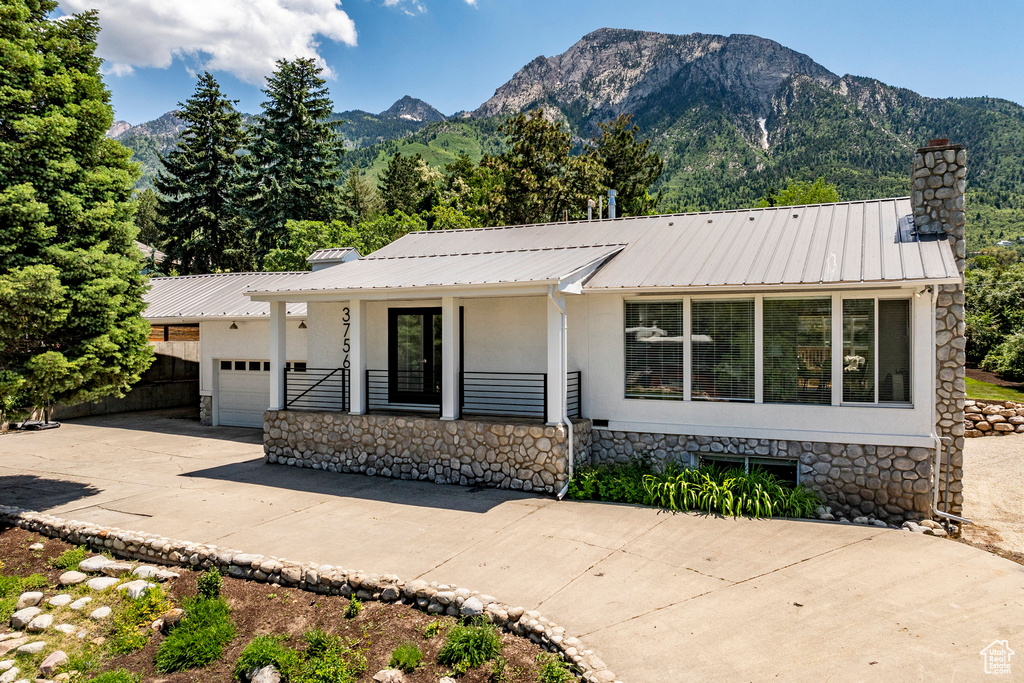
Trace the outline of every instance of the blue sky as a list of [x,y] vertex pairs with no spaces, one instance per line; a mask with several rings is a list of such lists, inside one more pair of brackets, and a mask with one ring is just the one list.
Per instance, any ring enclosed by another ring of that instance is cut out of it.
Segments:
[[424,99],[446,114],[477,107],[521,67],[537,56],[559,54],[589,31],[605,26],[675,33],[753,33],[807,54],[835,73],[869,76],[934,97],[990,95],[1024,103],[1024,71],[1018,67],[1024,44],[1024,2],[827,2],[593,0],[343,0],[207,0],[61,0],[63,11],[100,8],[102,32],[99,52],[108,60],[106,81],[113,94],[116,117],[135,124],[161,115],[192,93],[196,68],[209,67],[242,111],[256,112],[262,99],[258,84],[277,57],[317,56],[332,74],[328,84],[337,109],[380,111],[405,94]]

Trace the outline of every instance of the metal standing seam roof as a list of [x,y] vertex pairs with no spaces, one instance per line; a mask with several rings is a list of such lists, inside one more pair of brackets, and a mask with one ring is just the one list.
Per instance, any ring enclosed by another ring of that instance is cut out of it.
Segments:
[[815,205],[764,208],[535,225],[412,233],[365,257],[290,281],[252,288],[253,294],[374,289],[399,289],[444,285],[481,285],[499,282],[524,283],[551,280],[560,270],[566,272],[590,259],[607,259],[584,283],[584,291],[634,289],[638,290],[775,287],[840,284],[890,285],[918,281],[955,281],[960,278],[952,250],[946,239],[919,240],[914,233],[910,198],[900,198]]
[[[253,301],[244,293],[254,287],[282,285],[306,273],[290,272],[267,272],[259,273],[243,272],[194,275],[173,277],[155,277],[150,279],[150,288],[144,297],[147,307],[143,316],[149,320],[168,319],[188,321],[198,319],[221,318],[228,319],[269,318],[270,306],[268,302]],[[304,316],[306,312],[306,303],[289,303],[286,308],[288,316]]]
[[339,260],[349,255],[354,253],[358,254],[357,250],[352,247],[343,247],[339,248],[333,248],[319,249],[315,251],[307,257],[306,262],[313,263],[324,261],[334,261]]

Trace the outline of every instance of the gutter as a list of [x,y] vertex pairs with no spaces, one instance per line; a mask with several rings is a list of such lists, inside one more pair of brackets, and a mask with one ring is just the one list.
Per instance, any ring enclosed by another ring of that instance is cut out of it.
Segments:
[[[950,461],[951,449],[953,441],[952,437],[943,437],[939,435],[933,421],[931,436],[935,445],[934,477],[933,484],[931,512],[934,516],[964,524],[973,524],[972,520],[939,510],[938,505],[940,479],[941,457],[943,446],[947,444],[947,473],[951,465]],[[937,375],[937,357],[935,345],[936,338],[935,323],[935,312],[937,304],[938,287],[933,285],[931,289],[931,306],[930,310],[931,326],[931,375],[933,383],[931,394],[931,412],[932,420],[935,420],[937,407],[935,382]]]
[[574,468],[574,434],[572,422],[568,414],[567,391],[567,313],[565,308],[554,296],[554,286],[548,285],[548,296],[558,309],[560,313],[562,323],[561,327],[560,340],[563,368],[562,376],[560,380],[560,389],[562,397],[563,414],[562,418],[567,430],[568,479],[566,484],[557,495],[557,500],[562,500],[566,494],[573,476]]

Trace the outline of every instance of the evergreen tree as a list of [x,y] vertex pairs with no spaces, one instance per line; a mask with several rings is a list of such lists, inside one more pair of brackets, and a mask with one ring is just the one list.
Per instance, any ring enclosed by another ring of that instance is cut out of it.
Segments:
[[422,157],[418,154],[411,156],[404,156],[397,151],[389,161],[387,167],[380,177],[381,196],[385,213],[392,215],[399,212],[409,215],[416,213],[421,210],[426,189],[424,179],[420,171],[420,164]]
[[137,239],[148,246],[161,247],[165,239],[163,218],[159,212],[159,197],[151,187],[135,194],[135,224],[139,231]]
[[597,160],[607,170],[606,185],[617,191],[617,215],[622,216],[646,215],[654,212],[661,197],[660,192],[653,198],[648,191],[659,178],[664,168],[663,160],[655,153],[648,150],[652,142],[647,138],[641,142],[635,138],[640,129],[632,123],[632,114],[624,114],[610,122],[599,124],[601,135],[594,140]]
[[264,112],[256,120],[251,151],[248,198],[257,257],[261,260],[273,247],[287,247],[287,220],[308,220],[329,222],[338,216],[337,182],[341,174],[338,165],[344,150],[342,137],[336,132],[338,122],[330,120],[333,106],[319,68],[311,58],[300,58],[293,61],[279,60],[274,74],[267,78],[266,100],[261,106]]
[[199,76],[194,95],[182,104],[179,116],[187,124],[175,149],[162,159],[163,167],[154,180],[155,187],[161,194],[161,213],[165,222],[164,231],[167,236],[164,249],[170,259],[176,260],[181,273],[215,272],[222,270],[243,270],[251,264],[244,241],[245,223],[240,209],[242,164],[239,153],[248,144],[240,113],[233,108],[236,102],[225,98],[212,74],[206,72]]
[[12,416],[30,407],[47,407],[54,402],[70,404],[110,395],[123,395],[152,361],[147,322],[141,317],[145,285],[134,240],[132,186],[139,173],[126,147],[104,136],[113,119],[108,92],[100,79],[100,60],[94,54],[99,27],[96,12],[53,18],[58,3],[53,0],[5,0],[0,6],[0,178],[0,410]]
[[340,199],[341,213],[347,224],[351,226],[356,226],[363,222],[370,221],[379,216],[383,208],[381,198],[374,184],[360,169],[353,167],[349,172],[341,189]]

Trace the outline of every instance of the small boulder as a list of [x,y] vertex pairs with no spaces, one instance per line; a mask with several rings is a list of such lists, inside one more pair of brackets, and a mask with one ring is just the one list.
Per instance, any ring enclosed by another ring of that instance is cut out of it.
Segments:
[[947,532],[941,527],[936,529],[931,528],[927,528],[924,533],[927,535],[930,535],[938,537],[944,537],[948,536]]
[[406,683],[406,679],[400,669],[386,669],[377,672],[371,679],[377,683]]
[[484,610],[484,605],[477,597],[468,597],[463,603],[460,610],[462,616],[473,617],[481,615]]
[[12,668],[16,662],[12,659],[0,661],[0,671],[6,671]]
[[43,611],[40,608],[32,606],[15,612],[11,617],[10,623],[12,628],[16,630],[23,630],[28,624],[33,619]]
[[0,676],[0,683],[12,683],[17,679],[20,672],[20,669],[17,667],[12,666],[12,667],[3,672]]
[[823,521],[834,521],[835,519],[834,515],[830,513],[827,512],[820,515],[819,519]]
[[865,525],[870,524],[870,520],[865,516],[857,516],[852,520],[854,524]]
[[0,643],[0,656],[6,655],[8,653],[15,650],[22,645],[28,642],[28,637],[23,635],[18,635],[20,636]]
[[69,603],[68,608],[77,611],[83,609],[88,603],[92,601],[92,597],[86,596]]
[[155,584],[139,579],[118,586],[116,590],[124,592],[129,597],[133,599],[138,599],[144,595],[151,588],[155,587]]
[[95,555],[79,563],[79,567],[80,571],[93,573],[101,571],[104,566],[115,561],[101,555]]
[[77,627],[71,624],[63,623],[53,626],[54,630],[66,634],[71,634],[76,631]]
[[37,542],[28,546],[29,551],[42,551],[45,547],[43,543]]
[[133,567],[131,563],[125,562],[112,561],[105,564],[101,567],[100,571],[104,574],[111,577],[120,577],[132,571]]
[[61,585],[76,585],[84,582],[89,578],[88,575],[80,571],[67,571],[60,575],[57,582]]
[[109,617],[112,611],[110,607],[104,606],[93,611],[89,616],[90,619],[99,621]]
[[112,577],[99,577],[88,580],[85,585],[92,590],[97,591],[104,591],[118,584],[119,583],[119,579]]
[[43,593],[38,591],[29,591],[21,594],[18,599],[15,609],[20,610],[29,607],[35,606],[39,604],[43,597]]
[[938,529],[942,528],[940,524],[934,520],[928,519],[924,519],[919,522],[920,526],[932,529]]
[[250,673],[250,683],[280,683],[281,679],[280,674],[272,664],[264,667],[252,670]]
[[179,574],[165,569],[161,569],[157,571],[154,577],[157,581],[162,582],[179,578]]
[[55,670],[69,661],[68,655],[60,649],[49,654],[40,665],[40,670],[43,675],[47,677],[51,676]]
[[38,632],[43,631],[51,627],[53,622],[53,614],[40,614],[31,620],[26,627],[26,631],[31,632]]
[[72,602],[72,597],[67,594],[61,594],[54,596],[47,601],[50,606],[55,607],[62,607],[68,605]]
[[46,644],[45,641],[35,641],[22,645],[16,651],[21,654],[36,654],[40,652],[44,649]]
[[141,565],[132,570],[133,575],[140,579],[146,579],[153,578],[160,570],[156,567],[148,565]]
[[458,682],[454,679],[446,676],[447,677],[442,677],[439,681],[439,683],[456,683]]

